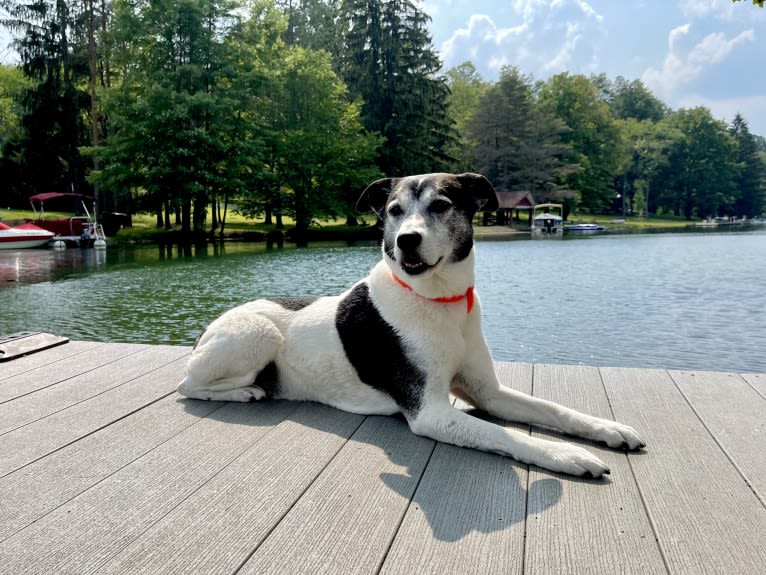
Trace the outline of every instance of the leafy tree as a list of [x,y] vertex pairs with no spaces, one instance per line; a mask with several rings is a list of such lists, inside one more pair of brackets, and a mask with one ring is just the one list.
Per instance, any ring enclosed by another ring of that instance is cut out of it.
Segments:
[[285,42],[289,45],[295,45],[315,50],[325,50],[332,56],[334,64],[340,61],[343,50],[344,39],[342,30],[338,25],[340,10],[341,0],[276,0],[276,4],[286,16],[287,22],[287,27],[283,35]]
[[664,122],[654,122],[650,120],[639,121],[632,118],[622,121],[629,156],[624,175],[620,178],[622,185],[621,189],[626,201],[626,207],[637,213],[647,215],[651,212],[650,205],[656,209],[657,203],[656,198],[657,192],[663,188],[663,183],[657,174],[668,166],[669,149],[682,134]]
[[431,40],[426,29],[427,16],[410,0],[343,0],[340,22],[347,31],[345,39],[345,55],[340,67],[352,98],[361,98],[363,102],[362,114],[365,127],[372,132],[380,132],[386,139],[379,152],[378,165],[385,174],[393,176],[447,169],[454,160],[446,153],[455,135],[447,109],[448,90],[445,78],[438,75],[441,64],[431,47]]
[[541,101],[555,111],[556,115],[564,121],[569,130],[563,137],[564,141],[572,146],[581,169],[566,178],[566,185],[580,194],[580,205],[595,210],[600,210],[610,205],[616,193],[613,186],[615,176],[622,173],[625,162],[625,146],[620,126],[611,115],[608,105],[600,99],[597,86],[584,76],[562,73],[551,78],[541,86],[540,95]]
[[505,67],[501,72],[499,81],[488,88],[478,103],[478,109],[469,122],[469,133],[473,145],[470,149],[469,156],[477,170],[484,174],[499,190],[511,190],[521,186],[531,189],[538,200],[549,199],[564,199],[559,184],[569,175],[579,168],[571,163],[572,148],[562,141],[567,130],[562,120],[556,117],[550,107],[536,101],[530,77],[522,76],[518,69]]
[[732,208],[732,215],[739,217],[744,216],[751,218],[759,216],[764,212],[765,204],[764,186],[766,182],[766,165],[758,155],[755,140],[749,131],[747,123],[738,113],[734,119],[729,131],[736,141],[736,160],[738,168],[736,176],[736,187],[739,193],[737,198]]
[[82,83],[88,73],[85,34],[85,16],[82,5],[64,0],[0,0],[0,6],[11,16],[2,23],[17,35],[13,45],[19,54],[23,73],[32,83],[25,93],[23,99],[24,113],[22,119],[23,135],[18,143],[19,177],[24,187],[23,192],[50,190],[81,190],[85,185],[85,171],[78,147],[88,143],[89,131],[85,121],[90,98]]
[[166,226],[170,223],[167,215],[173,206],[180,209],[182,229],[186,233],[203,231],[208,201],[222,182],[221,164],[227,162],[227,142],[221,137],[232,124],[232,112],[229,100],[217,97],[218,82],[226,79],[222,41],[237,19],[231,15],[232,5],[224,0],[138,0],[134,2],[119,0],[115,5],[115,39],[122,46],[115,59],[125,72],[122,83],[107,99],[114,129],[108,148],[100,153],[108,164],[104,171],[105,183],[115,186],[134,186],[144,190],[155,209],[165,208]]
[[614,117],[620,119],[632,118],[640,121],[644,120],[659,121],[669,113],[668,107],[651,93],[640,80],[628,81],[620,75],[610,87],[608,103]]
[[446,75],[449,89],[448,106],[449,114],[455,124],[456,134],[454,146],[449,153],[458,160],[460,167],[458,171],[473,170],[472,162],[467,152],[475,143],[472,139],[470,133],[470,120],[476,114],[480,100],[491,84],[483,80],[473,64],[467,61],[447,71]]
[[346,191],[357,188],[379,174],[373,163],[376,148],[380,142],[376,136],[365,133],[360,119],[359,104],[347,102],[345,86],[335,74],[329,56],[325,53],[294,47],[287,52],[283,68],[284,83],[281,89],[279,116],[274,126],[278,141],[277,174],[291,196],[296,225],[295,238],[300,241],[304,239],[311,220],[317,215],[351,215],[353,204],[349,204]]
[[735,181],[736,171],[736,142],[723,123],[714,119],[707,108],[700,107],[692,109],[681,109],[662,121],[671,129],[676,130],[680,137],[675,138],[669,148],[667,166],[660,172],[664,187],[659,191],[658,202],[666,209],[689,219],[695,216],[706,217],[727,214],[734,204],[738,194]]

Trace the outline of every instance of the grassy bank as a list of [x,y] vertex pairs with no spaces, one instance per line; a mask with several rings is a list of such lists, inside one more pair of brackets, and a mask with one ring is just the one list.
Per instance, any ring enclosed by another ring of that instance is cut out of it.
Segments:
[[[669,216],[652,216],[648,218],[629,217],[624,220],[613,215],[571,214],[568,223],[592,222],[603,225],[612,233],[639,233],[643,231],[676,231],[693,224],[686,219]],[[278,230],[274,224],[268,225],[261,221],[251,219],[230,211],[227,215],[224,238],[230,240],[245,240],[262,241],[276,232],[289,235],[290,230],[294,227],[294,221],[288,217],[283,217],[284,229]],[[132,216],[133,227],[121,229],[110,241],[112,245],[116,243],[133,243],[175,241],[180,232],[179,226],[169,230],[156,227],[155,215],[150,214],[136,214]],[[361,226],[348,226],[344,219],[314,222],[309,229],[309,237],[310,241],[355,239],[371,239],[376,235],[369,230],[374,224],[373,216],[367,216],[360,220]],[[524,224],[518,223],[512,228],[503,226],[475,227],[477,238],[511,235],[528,231]],[[34,218],[34,213],[30,210],[0,210],[0,220],[10,224],[21,222],[28,218]],[[46,217],[55,217],[69,215],[65,213],[46,212]]]

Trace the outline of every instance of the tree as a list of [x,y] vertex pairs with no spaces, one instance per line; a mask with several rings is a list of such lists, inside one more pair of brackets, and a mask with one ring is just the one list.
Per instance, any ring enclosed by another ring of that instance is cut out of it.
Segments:
[[222,42],[237,20],[231,13],[233,6],[225,0],[137,0],[133,2],[122,0],[115,3],[115,40],[121,46],[115,60],[125,72],[122,82],[107,98],[108,111],[114,124],[114,131],[100,155],[107,164],[102,175],[105,184],[122,188],[133,186],[145,191],[146,198],[159,214],[164,207],[166,227],[170,224],[168,215],[173,208],[180,209],[182,229],[185,234],[204,232],[208,202],[222,183],[222,165],[230,160],[225,135],[234,122],[231,99],[217,96],[218,83],[226,79],[225,53]]
[[19,177],[23,187],[19,192],[54,190],[81,191],[85,186],[85,171],[78,146],[89,144],[90,129],[86,124],[90,100],[87,90],[87,43],[85,39],[85,13],[81,4],[59,0],[0,0],[0,5],[11,17],[3,22],[16,36],[14,47],[20,55],[22,73],[32,81],[22,100],[24,111],[22,119],[23,135],[18,143]]
[[343,0],[340,20],[346,32],[345,55],[340,67],[352,99],[363,99],[362,115],[365,127],[370,131],[382,133],[385,140],[379,151],[378,165],[385,174],[392,176],[449,169],[454,160],[447,153],[455,136],[447,108],[448,88],[444,77],[438,75],[441,63],[431,47],[431,40],[426,28],[427,17],[411,0]]
[[491,84],[483,80],[473,64],[467,61],[447,71],[446,76],[449,89],[448,104],[449,114],[455,125],[456,135],[453,148],[448,153],[456,158],[460,166],[456,171],[469,171],[473,169],[471,160],[467,152],[475,144],[470,134],[470,120],[476,114],[480,100]]
[[295,45],[315,50],[324,50],[330,54],[337,71],[337,64],[340,60],[342,55],[344,38],[343,31],[338,25],[340,10],[341,0],[276,0],[276,4],[285,15],[287,20],[287,27],[283,35],[284,41],[289,45]]
[[667,163],[660,176],[663,186],[658,195],[658,203],[666,209],[690,219],[695,216],[710,217],[729,213],[737,198],[738,193],[735,182],[736,170],[736,142],[723,123],[714,119],[707,108],[700,107],[692,109],[681,109],[662,122],[679,134],[668,148]]
[[468,130],[472,144],[467,155],[477,171],[485,175],[498,190],[507,191],[523,186],[533,191],[537,200],[552,199],[558,193],[557,199],[563,199],[560,185],[566,177],[579,169],[571,163],[572,148],[562,141],[567,128],[548,106],[537,101],[534,95],[531,78],[522,76],[518,69],[506,67],[501,70],[500,80],[486,89],[478,104],[477,110],[468,123]]
[[581,169],[566,178],[567,186],[579,193],[581,206],[595,210],[602,210],[611,204],[616,194],[614,188],[614,177],[623,172],[626,151],[623,136],[619,125],[611,115],[608,105],[601,100],[596,85],[584,76],[564,73],[552,77],[540,87],[540,101],[549,106],[564,122],[569,130],[563,137],[564,142],[571,145]]
[[328,54],[293,46],[287,51],[283,69],[284,80],[279,97],[281,103],[274,129],[278,136],[277,175],[291,197],[295,224],[294,239],[304,241],[311,220],[317,215],[351,214],[353,204],[349,205],[347,194],[349,188],[355,189],[381,174],[374,167],[375,151],[380,142],[378,137],[365,132],[361,123],[358,103],[349,103],[346,97],[346,87],[335,74]]
[[764,190],[766,182],[766,166],[758,155],[755,140],[749,131],[747,122],[737,113],[728,132],[733,136],[736,142],[736,152],[737,172],[735,178],[735,184],[738,191],[738,197],[732,207],[732,215],[739,217],[744,216],[750,218],[760,216],[766,208]]
[[670,113],[668,107],[651,93],[640,80],[628,81],[620,75],[610,87],[608,102],[612,113],[615,118],[622,119],[632,118],[641,121],[645,120],[658,121]]

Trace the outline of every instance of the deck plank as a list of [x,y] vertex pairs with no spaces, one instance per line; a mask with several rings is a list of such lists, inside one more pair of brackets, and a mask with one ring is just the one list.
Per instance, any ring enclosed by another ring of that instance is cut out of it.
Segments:
[[187,360],[183,357],[147,374],[85,401],[4,434],[0,443],[0,477],[1,477],[98,430],[144,407],[173,392]]
[[671,572],[686,573],[761,573],[766,565],[766,511],[675,386],[669,374],[665,371],[615,368],[602,368],[601,372],[616,418],[641,430],[647,445],[646,453],[630,457],[630,461],[656,534],[662,553]]
[[[654,543],[654,535],[626,454],[594,443],[536,429],[533,435],[550,440],[571,442],[582,446],[601,458],[611,468],[611,474],[606,480],[596,481],[568,477],[533,468],[530,474],[530,508],[538,510],[528,515],[525,573],[577,574],[582,573],[667,573],[659,548]],[[614,419],[597,367],[582,366],[536,365],[534,376],[534,395],[601,418]]]
[[36,391],[0,405],[0,435],[117,387],[131,380],[151,372],[168,363],[188,354],[188,349],[177,346],[145,346],[126,356],[117,358],[110,362]]
[[[728,373],[672,371],[670,375],[706,427],[748,483],[756,491],[762,503],[766,504],[766,400],[739,375]],[[722,409],[724,403],[727,407]]]
[[128,573],[164,574],[168,573],[191,574],[226,574],[234,572],[269,534],[327,465],[364,420],[363,416],[351,414],[316,404],[302,404],[226,468],[133,542],[99,570],[100,575]]
[[297,408],[297,404],[275,402],[271,404],[226,404],[155,449],[4,541],[0,549],[0,573],[18,573],[25,572],[81,575],[100,572],[102,565],[211,479],[280,421]]
[[3,380],[31,370],[38,369],[43,366],[54,363],[97,347],[109,345],[101,342],[81,341],[71,341],[61,345],[24,356],[18,357],[10,361],[0,362],[0,386]]
[[[96,368],[107,365],[119,358],[133,354],[147,346],[140,344],[129,344],[121,343],[95,346],[73,355],[67,355],[58,361],[27,370],[14,376],[4,379],[0,388],[0,403],[6,402],[16,398],[80,375]],[[54,349],[63,348],[72,344],[65,344]]]
[[[522,573],[527,500],[527,466],[501,456],[438,443],[384,563],[381,574],[407,573]],[[529,393],[532,386],[532,364],[498,364],[498,375],[505,385]]]
[[[220,403],[192,401],[180,401],[177,396],[171,395],[104,428],[42,459],[36,461],[0,479],[0,493],[4,494],[0,501],[0,541],[34,522],[181,432],[211,412],[221,407]],[[55,489],[47,488],[55,485]]]
[[349,441],[252,556],[238,573],[245,575],[277,573],[323,573],[334,574],[375,573],[383,561],[435,445],[434,441],[413,435],[401,418],[372,416],[367,418]]
[[766,398],[766,374],[759,374],[745,373],[740,376],[751,385],[762,397]]

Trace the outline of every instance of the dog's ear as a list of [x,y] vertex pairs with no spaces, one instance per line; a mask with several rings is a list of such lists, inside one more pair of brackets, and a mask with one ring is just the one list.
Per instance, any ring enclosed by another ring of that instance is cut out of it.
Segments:
[[357,203],[356,208],[361,214],[373,210],[381,219],[383,218],[384,210],[388,197],[395,184],[396,178],[384,178],[371,183],[362,193]]
[[492,212],[497,210],[499,205],[496,193],[492,185],[483,175],[475,173],[464,173],[456,176],[463,189],[471,193],[476,205],[476,211],[480,211]]

